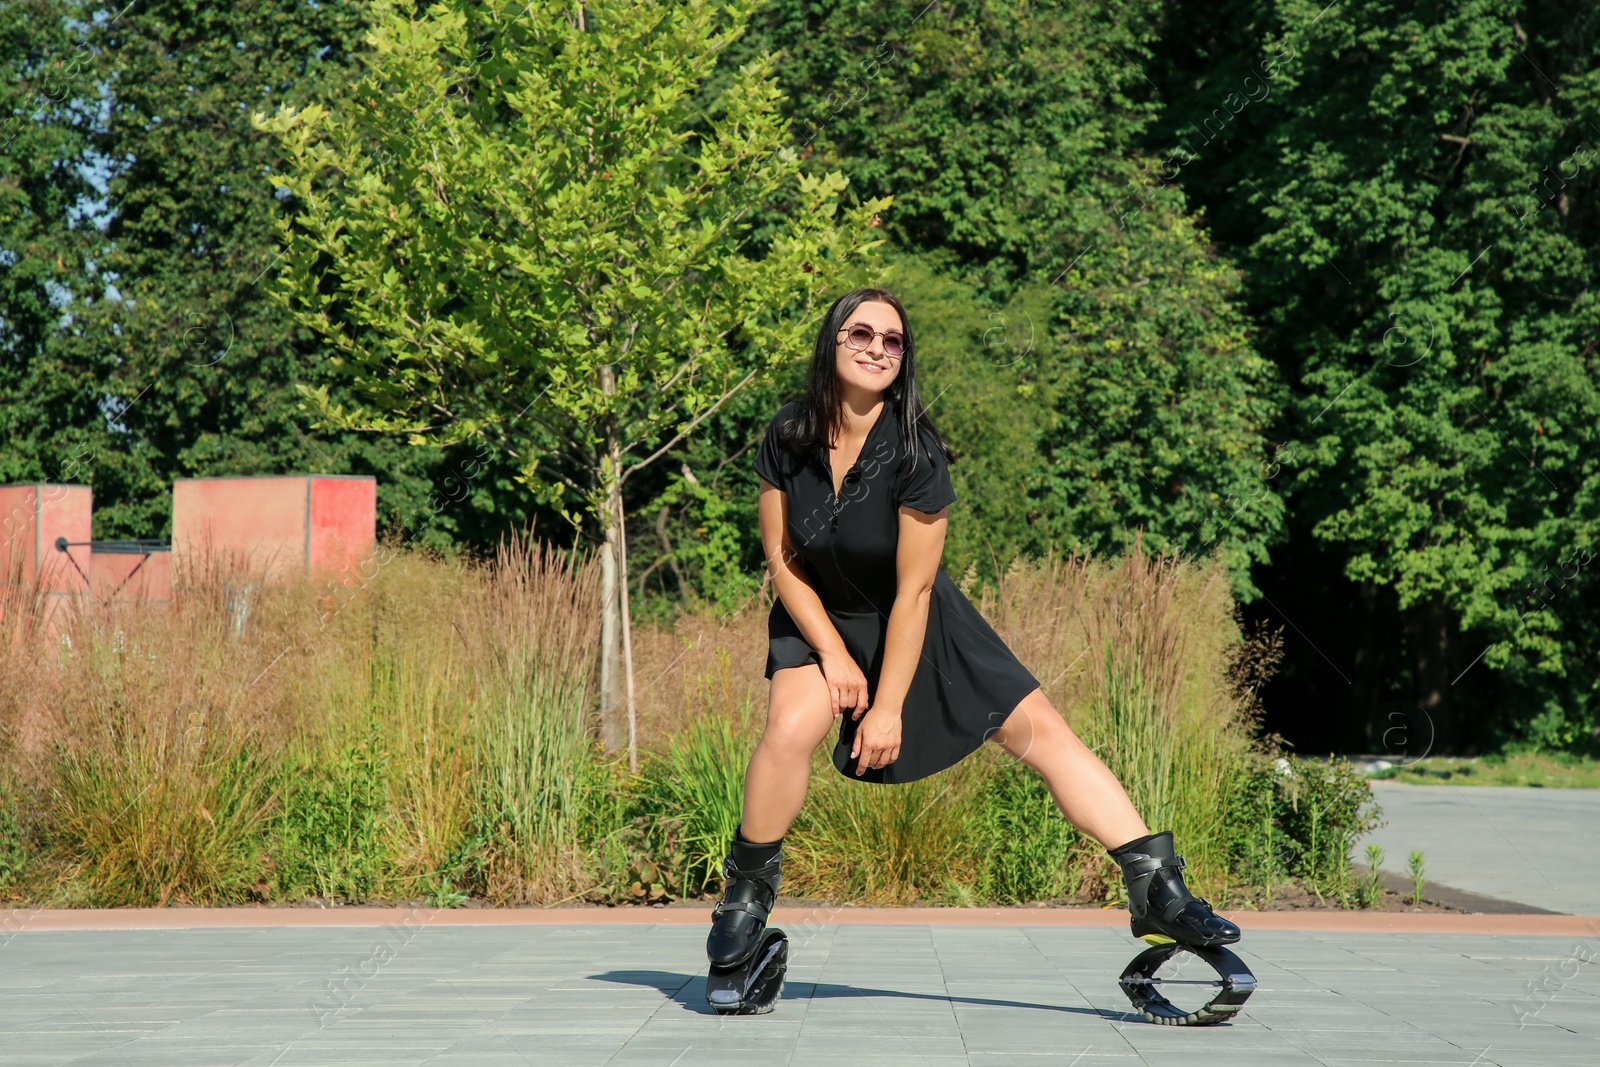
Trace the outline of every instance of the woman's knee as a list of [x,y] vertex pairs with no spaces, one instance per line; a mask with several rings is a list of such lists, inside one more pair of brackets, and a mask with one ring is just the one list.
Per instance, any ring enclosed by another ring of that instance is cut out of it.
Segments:
[[1012,755],[1025,762],[1063,745],[1081,744],[1066,722],[1039,690],[1035,690],[1022,700],[990,738]]
[[821,741],[802,731],[789,729],[775,730],[769,728],[762,736],[757,749],[769,758],[777,759],[785,763],[809,764],[812,752],[820,745]]
[[[834,719],[826,688],[821,681],[820,672],[813,667],[807,671],[795,670],[792,677],[782,679],[783,685],[775,676],[767,722],[760,745],[773,754],[801,759],[809,759],[811,754],[829,735]],[[814,680],[804,676],[810,672],[818,674]],[[779,676],[791,673],[783,670]]]

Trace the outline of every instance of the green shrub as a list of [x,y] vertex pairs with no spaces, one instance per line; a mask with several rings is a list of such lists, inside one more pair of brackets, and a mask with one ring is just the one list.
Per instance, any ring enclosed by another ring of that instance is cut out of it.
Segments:
[[1380,815],[1367,780],[1345,759],[1325,761],[1256,751],[1240,762],[1233,775],[1228,807],[1227,850],[1235,884],[1263,888],[1265,902],[1270,902],[1272,886],[1290,877],[1300,877],[1311,890],[1346,905],[1352,901],[1356,887],[1349,853],[1355,842],[1378,825]]
[[1067,897],[1077,894],[1080,879],[1071,854],[1087,840],[1060,815],[1042,776],[1017,761],[1003,757],[975,797],[983,861],[975,889],[977,898],[985,903],[1010,904]]
[[29,859],[17,786],[0,779],[0,893],[11,891],[20,884]]
[[1281,805],[1277,783],[1278,774],[1273,757],[1260,753],[1251,753],[1240,760],[1233,769],[1227,801],[1227,817],[1224,821],[1223,842],[1234,883],[1260,887],[1269,902],[1274,885],[1286,878],[1285,859],[1288,854],[1285,833],[1277,821]]
[[383,748],[377,721],[373,721],[364,739],[344,745],[328,763],[307,756],[292,765],[283,789],[283,802],[276,824],[273,850],[275,891],[279,897],[294,900],[309,896],[365,902],[373,893],[389,866],[381,843],[387,811],[387,754]]
[[751,729],[748,705],[739,708],[737,716],[708,710],[691,714],[685,729],[675,737],[666,752],[648,761],[642,769],[645,810],[660,819],[661,844],[667,849],[659,861],[676,866],[670,881],[691,895],[722,886],[722,863],[741,818],[745,769],[757,740]]
[[592,897],[608,903],[659,902],[694,895],[708,888],[720,888],[720,878],[715,887],[705,884],[687,888],[682,878],[691,865],[682,839],[683,825],[681,820],[658,814],[641,814],[631,817],[594,841],[602,879]]

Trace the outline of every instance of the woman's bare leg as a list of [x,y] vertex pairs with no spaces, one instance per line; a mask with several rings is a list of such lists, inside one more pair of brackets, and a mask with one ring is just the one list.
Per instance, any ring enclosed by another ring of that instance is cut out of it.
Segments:
[[1043,776],[1062,815],[1078,829],[1109,850],[1150,833],[1119,780],[1094,752],[1086,747],[1038,688],[1020,702],[991,739]]
[[750,760],[746,774],[741,828],[746,841],[769,842],[782,838],[801,809],[808,788],[811,754],[830,733],[835,723],[829,693],[820,668],[812,664],[775,671],[770,684],[767,723],[761,739]]

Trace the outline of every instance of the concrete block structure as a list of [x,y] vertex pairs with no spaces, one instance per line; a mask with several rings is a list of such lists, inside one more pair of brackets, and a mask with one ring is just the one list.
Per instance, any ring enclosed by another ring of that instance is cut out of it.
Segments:
[[[289,475],[184,479],[175,482],[172,501],[173,533],[171,544],[157,539],[98,541],[91,539],[93,494],[89,485],[37,484],[0,486],[0,594],[14,584],[24,590],[38,588],[44,599],[42,625],[34,632],[46,642],[58,632],[62,610],[70,605],[123,599],[163,605],[172,602],[175,569],[192,566],[197,577],[208,567],[223,573],[247,573],[246,586],[258,581],[273,584],[301,579],[349,585],[361,565],[375,554],[376,482],[371,476]],[[0,623],[4,621],[5,597],[0,595]]]
[[172,597],[171,551],[168,543],[149,540],[91,541],[89,553],[92,598],[97,601],[119,598],[135,599],[156,603],[169,603]]
[[291,475],[181,479],[174,483],[172,548],[177,566],[202,568],[208,566],[260,573],[266,582],[333,577],[352,570],[375,549],[376,481],[371,476]]
[[87,591],[87,578],[74,567],[71,557],[55,548],[58,539],[85,544],[90,540],[93,495],[89,486],[40,483],[0,487],[0,566],[0,581],[19,580],[27,585],[36,581],[52,595],[76,595]]

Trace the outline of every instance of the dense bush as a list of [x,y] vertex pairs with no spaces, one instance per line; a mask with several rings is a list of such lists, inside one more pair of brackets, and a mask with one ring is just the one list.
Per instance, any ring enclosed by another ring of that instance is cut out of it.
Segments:
[[1270,902],[1273,885],[1292,876],[1321,896],[1349,905],[1356,887],[1349,857],[1356,840],[1379,824],[1379,812],[1367,780],[1346,760],[1319,761],[1289,756],[1275,756],[1255,752],[1236,770],[1228,820],[1228,854],[1236,877],[1243,884],[1255,887],[1261,902]]
[[310,761],[288,765],[271,854],[275,861],[273,896],[290,899],[312,897],[366,900],[380,881],[386,856],[379,840],[388,806],[389,757],[375,721],[366,739],[344,746],[330,762]]

